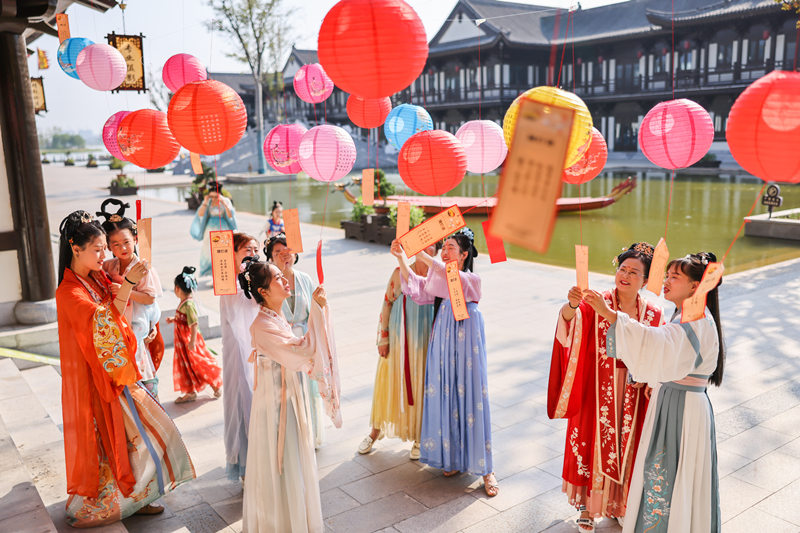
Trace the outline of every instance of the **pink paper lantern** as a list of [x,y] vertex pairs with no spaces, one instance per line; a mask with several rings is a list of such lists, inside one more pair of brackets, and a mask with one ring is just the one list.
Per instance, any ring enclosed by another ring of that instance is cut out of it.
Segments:
[[687,99],[679,99],[659,103],[649,111],[642,121],[639,130],[639,144],[646,158],[658,166],[669,169],[686,168],[700,160],[708,151],[713,141],[714,129],[710,115],[699,104]]
[[130,113],[129,111],[121,111],[114,114],[105,122],[102,133],[103,143],[111,155],[120,160],[125,161],[127,160],[120,149],[117,136],[120,123],[121,123],[122,119]]
[[207,79],[207,72],[205,67],[200,60],[190,54],[180,53],[171,57],[166,61],[162,70],[162,78],[165,84],[172,93],[176,93],[183,86],[188,83],[198,81],[203,81]]
[[265,156],[269,164],[277,171],[284,174],[296,174],[302,170],[299,159],[299,150],[300,142],[303,136],[308,130],[303,126],[296,124],[280,124],[271,129],[266,136],[263,147]]
[[76,71],[81,81],[91,88],[100,91],[106,91],[115,89],[121,85],[125,79],[127,71],[127,67],[125,59],[119,50],[107,44],[97,43],[85,47],[78,55],[76,62]]
[[467,168],[469,172],[482,174],[493,171],[500,166],[505,159],[508,150],[504,138],[503,129],[493,121],[485,120],[475,120],[467,122],[460,127],[455,135],[461,142],[467,157]]
[[313,104],[320,103],[327,99],[333,92],[334,84],[330,78],[319,63],[304,65],[298,70],[293,79],[294,90],[299,98],[304,101]]
[[314,127],[309,130],[302,136],[299,147],[300,167],[311,177],[319,181],[326,182],[334,181],[346,175],[351,171],[356,159],[356,149],[353,139],[346,131],[339,127],[326,124]]

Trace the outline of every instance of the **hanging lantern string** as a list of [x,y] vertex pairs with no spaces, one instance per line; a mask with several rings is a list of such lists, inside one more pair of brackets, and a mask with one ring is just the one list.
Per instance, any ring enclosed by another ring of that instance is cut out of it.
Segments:
[[566,48],[568,43],[568,39],[570,23],[572,18],[572,11],[569,11],[566,25],[564,45],[563,45],[557,80],[555,85],[557,88],[560,84],[561,76],[563,68],[563,64]]
[[[576,77],[575,60],[575,40],[574,17],[571,22],[571,26],[572,40],[571,44],[572,58],[572,87],[574,93],[575,91],[575,81]],[[583,245],[582,216],[582,184],[578,184],[578,196],[579,218],[579,233],[580,245]],[[584,171],[589,160],[584,160]]]
[[[479,120],[483,119],[482,118],[482,76],[481,53],[481,44],[480,37],[478,37],[478,67],[477,71],[478,81],[478,89],[479,103],[478,110]],[[481,195],[486,199],[485,180],[485,176],[483,172],[481,172]],[[486,212],[487,220],[490,216],[490,212],[488,202],[486,204]],[[481,143],[483,143],[483,137],[481,137]]]
[[674,12],[674,0],[672,0],[671,5],[672,14],[671,17],[671,39],[672,53],[670,59],[671,63],[672,85],[672,99],[675,100],[675,79],[676,71],[675,41]]
[[[471,19],[473,23],[477,26],[479,26],[487,21],[505,18],[514,17],[525,15],[536,14],[558,13],[562,10],[558,8],[552,8],[546,9],[534,10],[504,15],[500,15],[492,17],[481,18],[475,19]],[[446,19],[445,22],[452,22],[458,19],[454,18],[452,19]]]
[[730,252],[734,244],[738,239],[744,227],[747,222],[746,217],[751,216],[754,210],[760,199],[763,195],[768,184],[767,182],[764,182],[761,189],[755,199],[750,209],[740,225],[732,241],[728,247],[722,258],[720,262],[724,264],[725,260]]
[[222,203],[220,199],[219,185],[217,169],[217,157],[215,154],[214,159],[214,176],[217,196],[217,200],[220,205],[219,206],[218,213],[220,229],[222,228],[222,212],[223,208]]
[[319,241],[322,242],[323,233],[325,225],[327,208],[328,198],[330,194],[330,183],[332,182],[327,182],[326,189],[326,193],[322,217],[322,222],[320,228],[320,236]]

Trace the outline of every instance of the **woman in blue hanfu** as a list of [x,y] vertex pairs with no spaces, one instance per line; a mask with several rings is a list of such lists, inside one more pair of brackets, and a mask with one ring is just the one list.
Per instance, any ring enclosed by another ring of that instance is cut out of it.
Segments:
[[[464,472],[483,476],[485,493],[491,497],[496,496],[499,489],[492,467],[491,425],[489,408],[486,349],[483,317],[477,305],[481,297],[481,278],[472,272],[473,260],[477,253],[473,243],[474,236],[471,230],[464,228],[444,240],[440,262],[423,251],[417,254],[417,259],[429,267],[425,278],[414,273],[407,264],[399,241],[393,241],[391,252],[399,260],[402,292],[421,305],[440,301],[435,317],[427,353],[421,435],[421,462],[444,471],[444,475],[448,477]],[[458,321],[455,319],[447,282],[445,264],[456,260],[469,318]]]
[[196,213],[189,232],[193,238],[203,243],[200,256],[198,277],[212,274],[212,268],[210,250],[210,231],[223,230],[237,230],[237,223],[235,217],[235,210],[230,200],[222,195],[222,186],[216,182],[208,182],[207,187],[208,193]]
[[[724,357],[719,311],[718,290],[715,286],[707,295],[707,306],[703,318],[683,323],[677,312],[670,323],[660,327],[644,326],[624,313],[612,311],[598,292],[586,291],[583,299],[611,323],[607,339],[607,355],[623,361],[637,381],[655,384],[646,415],[629,492],[624,532],[715,533],[721,531],[718,483],[716,441],[713,410],[706,392],[708,382],[719,386],[722,380]],[[663,295],[681,310],[685,300],[695,293],[710,262],[716,262],[714,254],[702,252],[669,262]]]

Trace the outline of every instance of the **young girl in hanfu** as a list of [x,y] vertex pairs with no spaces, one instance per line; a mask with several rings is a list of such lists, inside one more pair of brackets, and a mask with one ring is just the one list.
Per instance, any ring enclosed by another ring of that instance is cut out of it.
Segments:
[[174,340],[173,378],[175,390],[183,393],[174,403],[182,403],[194,401],[198,392],[208,385],[212,388],[214,397],[219,398],[221,394],[222,378],[222,371],[215,358],[208,349],[198,327],[198,311],[192,295],[198,286],[194,276],[195,268],[187,265],[174,281],[175,287],[174,292],[180,301],[174,317],[168,317],[166,322],[175,324]]
[[[567,494],[570,504],[582,511],[577,523],[583,531],[593,531],[595,517],[613,517],[622,520],[626,514],[625,503],[647,403],[645,384],[632,382],[631,377],[644,382],[634,372],[632,377],[623,363],[607,357],[606,336],[610,323],[582,301],[582,291],[575,286],[568,293],[568,302],[560,310],[553,351],[548,392],[548,417],[568,419],[562,476],[563,480],[562,490]],[[663,322],[661,309],[647,302],[639,293],[648,278],[654,248],[646,243],[635,243],[614,259],[618,266],[615,277],[615,288],[602,294],[610,308],[623,310],[643,324],[657,326]]]
[[[281,233],[270,238],[264,248],[264,252],[269,262],[277,266],[289,284],[291,295],[285,299],[282,310],[284,318],[289,322],[295,335],[301,337],[307,333],[309,316],[313,300],[312,296],[316,285],[310,275],[294,268],[298,260],[298,254],[288,249],[285,235]],[[312,424],[315,448],[319,449],[324,444],[324,412],[317,382],[312,379],[306,374],[301,372],[299,376],[302,384],[304,401],[308,416]]]
[[157,401],[137,383],[141,379],[134,355],[137,348],[135,336],[123,316],[132,290],[149,272],[146,263],[138,262],[127,271],[115,295],[111,282],[102,270],[106,247],[106,237],[99,223],[86,211],[75,211],[60,223],[59,284],[56,294],[62,385],[63,429],[68,497],[66,506],[67,522],[74,527],[90,527],[113,523],[134,514],[155,514],[163,512],[163,507],[153,502],[179,485],[195,477],[194,468],[175,425]]
[[271,238],[284,233],[285,229],[284,221],[282,216],[283,210],[282,203],[278,201],[274,201],[272,206],[270,218],[268,219],[267,228],[267,238]]
[[235,214],[235,210],[231,201],[223,195],[222,187],[217,181],[207,183],[208,192],[203,202],[197,211],[190,228],[190,234],[196,241],[202,241],[199,277],[212,274],[212,266],[210,252],[210,231],[223,230],[237,230],[237,225]]
[[[471,230],[465,228],[444,240],[440,262],[423,251],[416,258],[428,266],[427,277],[419,276],[409,268],[399,241],[393,241],[391,252],[399,261],[402,292],[420,304],[427,304],[441,298],[428,345],[421,433],[421,462],[443,470],[446,478],[464,472],[483,476],[485,493],[490,497],[496,496],[499,490],[492,466],[491,429],[484,322],[477,304],[481,297],[481,279],[471,270],[477,251],[473,244],[474,237]],[[454,317],[445,272],[445,262],[457,261],[464,297],[470,317],[458,322]]]
[[[636,378],[655,385],[645,418],[627,503],[628,512],[623,533],[642,532],[717,533],[721,531],[715,430],[713,410],[706,391],[709,382],[719,386],[722,380],[724,357],[717,287],[707,293],[707,307],[703,318],[681,324],[681,315],[677,313],[669,323],[660,327],[646,327],[621,310],[614,311],[598,293],[589,290],[583,300],[612,325],[608,331],[607,356],[623,360]],[[664,296],[681,310],[685,300],[694,294],[709,263],[717,261],[714,254],[703,252],[672,261],[668,266],[664,289]]]
[[[230,480],[244,478],[248,445],[248,430],[252,400],[253,378],[253,367],[248,361],[252,349],[251,344],[250,327],[258,312],[258,306],[253,300],[246,297],[243,290],[237,285],[237,294],[220,296],[220,312],[222,336],[222,363],[225,388],[223,395],[224,425],[224,435],[226,455],[226,471]],[[253,259],[258,257],[258,241],[253,237],[244,233],[235,233],[233,240],[235,264],[243,268],[243,262],[246,258]]]
[[320,533],[324,530],[317,468],[311,424],[303,407],[303,389],[297,372],[307,372],[319,385],[324,407],[336,427],[341,427],[340,390],[334,338],[324,289],[319,287],[313,291],[307,334],[298,337],[282,314],[282,307],[290,292],[288,281],[276,266],[252,261],[238,279],[246,295],[252,297],[260,306],[259,312],[251,327],[255,373],[255,385],[250,423],[247,464],[248,470],[244,486],[243,511],[243,530],[250,533],[295,532]]
[[[163,342],[153,342],[160,333],[158,326],[161,311],[155,299],[162,295],[162,288],[157,274],[154,268],[150,267],[147,274],[133,287],[124,315],[133,330],[137,340],[136,363],[142,378],[142,383],[157,399],[158,393],[158,379],[156,375],[163,353]],[[119,200],[111,198],[104,201],[97,215],[104,217],[103,228],[107,236],[108,247],[115,256],[104,262],[103,269],[113,281],[112,291],[123,285],[125,276],[132,267],[141,261],[136,253],[137,239],[137,226],[131,219],[125,217],[125,210],[131,206]],[[112,213],[106,210],[110,204],[118,207],[117,211]],[[150,350],[158,346],[162,347],[160,350]]]
[[[409,457],[412,461],[420,459],[420,436],[423,408],[423,397],[427,351],[434,315],[432,304],[419,305],[401,291],[400,269],[396,268],[391,276],[385,293],[380,315],[377,343],[379,358],[376,374],[370,422],[372,429],[358,447],[359,453],[365,454],[371,451],[376,440],[384,437],[395,438],[413,442]],[[427,277],[428,267],[423,261],[418,259],[409,267],[418,277]],[[431,256],[436,255],[439,246],[431,245],[424,252]]]

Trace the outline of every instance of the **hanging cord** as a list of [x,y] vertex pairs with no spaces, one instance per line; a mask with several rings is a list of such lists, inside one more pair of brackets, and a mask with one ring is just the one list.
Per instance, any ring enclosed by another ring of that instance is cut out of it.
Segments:
[[[572,43],[571,41],[572,61],[572,84],[573,94],[575,91],[576,70],[575,63],[575,34],[574,25],[575,19],[573,16],[571,23]],[[578,184],[578,196],[579,218],[579,231],[580,245],[583,245],[582,213],[582,184]],[[585,161],[584,166],[584,170],[587,163]]]
[[750,209],[740,225],[732,241],[728,247],[720,262],[724,264],[725,260],[730,252],[734,244],[738,239],[747,221],[745,219],[750,216],[753,212],[760,198],[762,197],[767,186],[767,182],[764,183],[760,191],[756,197]]
[[664,235],[664,240],[666,241],[672,202],[673,197],[673,193],[675,174],[675,170],[672,170],[670,176],[670,180],[668,202],[668,206],[666,216]]
[[563,68],[563,64],[565,53],[567,47],[569,31],[570,24],[572,17],[572,11],[568,11],[567,26],[565,32],[565,38],[564,45],[562,49],[561,59],[560,61],[557,81],[554,87],[558,87],[560,84],[561,76]]
[[672,82],[672,99],[675,100],[675,85],[676,65],[675,42],[674,11],[674,0],[672,0],[671,7],[672,12],[671,19],[671,29],[672,49],[672,53],[670,57],[671,66]]

